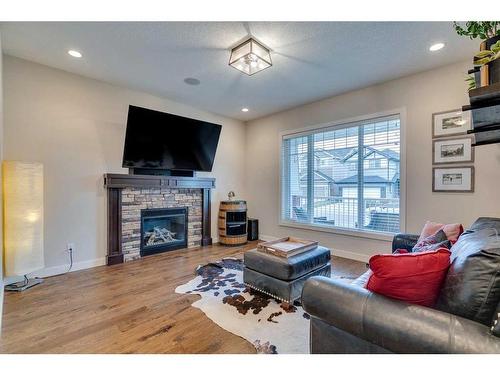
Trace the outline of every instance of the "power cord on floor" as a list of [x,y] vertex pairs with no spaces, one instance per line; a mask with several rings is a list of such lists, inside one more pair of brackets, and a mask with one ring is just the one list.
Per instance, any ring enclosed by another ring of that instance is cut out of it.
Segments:
[[68,250],[70,260],[70,264],[68,270],[67,269],[66,273],[69,273],[71,270],[73,266],[73,250],[70,246],[70,248],[68,248]]

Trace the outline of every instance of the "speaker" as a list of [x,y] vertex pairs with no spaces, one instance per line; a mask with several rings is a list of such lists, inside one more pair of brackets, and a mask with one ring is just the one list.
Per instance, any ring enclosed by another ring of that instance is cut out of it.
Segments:
[[247,237],[249,241],[259,240],[258,225],[258,220],[249,218],[248,221],[248,228],[247,233],[248,237]]

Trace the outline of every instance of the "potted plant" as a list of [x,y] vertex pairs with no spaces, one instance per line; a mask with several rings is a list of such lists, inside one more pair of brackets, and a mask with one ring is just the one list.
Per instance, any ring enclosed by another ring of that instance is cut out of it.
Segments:
[[480,50],[488,49],[495,43],[500,39],[500,21],[484,21],[480,22],[474,21],[469,21],[465,23],[465,27],[462,27],[459,23],[455,22],[453,24],[457,34],[462,36],[466,36],[472,39],[480,38],[483,42],[482,41]]
[[[474,65],[477,67],[481,67],[481,86],[484,86],[495,83],[500,82],[500,21],[483,21],[479,22],[475,21],[467,21],[464,27],[454,21],[454,27],[458,35],[466,36],[472,39],[480,38],[482,42],[480,45],[480,52],[474,56]],[[476,83],[476,87],[478,87],[477,82]],[[475,74],[477,77],[477,72]]]
[[474,56],[474,65],[479,67],[487,65],[489,66],[488,72],[489,74],[489,84],[500,82],[500,39],[497,42],[490,46],[490,48],[481,51]]

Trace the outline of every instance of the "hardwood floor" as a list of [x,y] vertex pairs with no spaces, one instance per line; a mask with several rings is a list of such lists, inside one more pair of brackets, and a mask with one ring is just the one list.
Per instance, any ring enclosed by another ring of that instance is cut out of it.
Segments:
[[[147,257],[135,261],[108,267],[103,266],[49,278],[41,285],[21,293],[5,293],[2,335],[0,339],[0,353],[255,353],[253,346],[245,340],[222,329],[205,316],[201,311],[190,305],[200,297],[193,295],[175,294],[175,288],[193,278],[195,266],[229,256],[242,257],[243,252],[255,246],[255,242],[239,247],[210,246],[189,250],[184,249]],[[365,264],[355,261],[334,257],[332,264],[334,273],[355,277],[365,272]]]

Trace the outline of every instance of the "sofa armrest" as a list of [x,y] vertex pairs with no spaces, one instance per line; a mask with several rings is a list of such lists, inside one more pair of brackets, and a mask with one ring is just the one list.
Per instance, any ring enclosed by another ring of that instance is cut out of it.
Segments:
[[399,249],[405,249],[409,252],[411,252],[413,247],[417,244],[419,236],[420,235],[399,233],[400,234],[396,234],[393,238],[392,245],[392,252],[394,252]]
[[302,303],[305,310],[310,315],[350,334],[395,353],[500,353],[500,339],[490,334],[488,327],[473,321],[440,311],[387,298],[369,291],[363,288],[336,280],[323,277],[311,277],[304,285],[302,296]]

